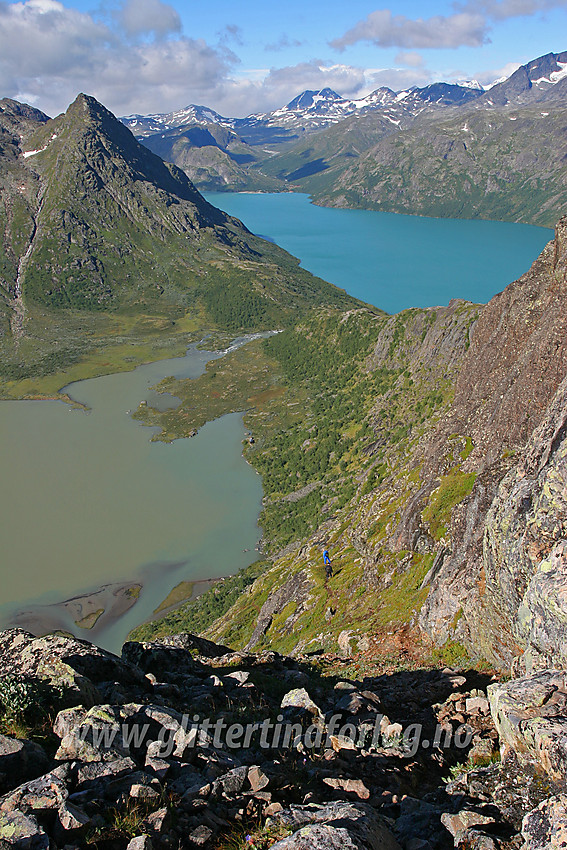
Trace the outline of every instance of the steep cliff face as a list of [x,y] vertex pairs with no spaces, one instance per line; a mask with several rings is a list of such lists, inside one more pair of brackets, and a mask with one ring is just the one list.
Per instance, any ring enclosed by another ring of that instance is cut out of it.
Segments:
[[533,435],[518,465],[503,479],[487,517],[484,541],[484,559],[486,579],[483,607],[492,613],[488,621],[496,622],[498,614],[508,624],[523,653],[520,665],[530,672],[552,666],[564,667],[567,662],[567,649],[564,638],[567,619],[567,378],[562,383],[544,419]]
[[567,292],[567,218],[557,225],[555,240],[548,244],[529,272],[493,299],[482,312],[457,381],[454,405],[430,444],[424,480],[429,482],[443,456],[442,447],[450,434],[457,433],[471,437],[473,448],[463,468],[477,477],[470,495],[453,513],[450,542],[420,615],[420,625],[439,643],[454,635],[499,664],[507,664],[525,649],[536,626],[533,614],[519,613],[524,593],[541,594],[540,582],[531,583],[535,571],[565,533],[565,500],[561,489],[565,474],[564,431],[565,376],[567,372],[567,312],[564,305]]

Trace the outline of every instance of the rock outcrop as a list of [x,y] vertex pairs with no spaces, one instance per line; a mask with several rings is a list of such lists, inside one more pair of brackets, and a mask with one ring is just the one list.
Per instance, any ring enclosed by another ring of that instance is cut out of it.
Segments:
[[[494,298],[482,311],[456,384],[454,404],[425,453],[429,460],[423,476],[426,482],[439,473],[437,468],[450,433],[470,436],[473,448],[462,469],[477,474],[472,492],[453,514],[451,534],[452,544],[434,578],[420,617],[420,624],[438,643],[455,636],[503,667],[527,650],[527,668],[547,663],[558,643],[557,587],[552,602],[542,601],[542,588],[550,578],[544,562],[565,536],[565,483],[566,469],[565,414],[567,363],[567,219],[560,220],[553,243],[549,243],[529,272]],[[552,554],[561,563],[561,549]],[[541,623],[550,616],[550,624]]]

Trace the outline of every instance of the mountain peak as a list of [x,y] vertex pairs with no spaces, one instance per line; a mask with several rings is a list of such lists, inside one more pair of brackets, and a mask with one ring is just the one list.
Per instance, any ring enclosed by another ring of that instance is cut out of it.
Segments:
[[327,87],[317,91],[313,90],[305,90],[293,99],[286,105],[286,109],[293,111],[299,109],[311,109],[318,106],[323,102],[328,103],[332,103],[345,100],[341,96],[330,88]]

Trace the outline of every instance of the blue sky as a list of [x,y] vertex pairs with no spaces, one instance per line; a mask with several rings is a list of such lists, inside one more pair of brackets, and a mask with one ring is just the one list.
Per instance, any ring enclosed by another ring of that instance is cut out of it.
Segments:
[[456,0],[452,2],[367,2],[363,0],[291,0],[269,4],[255,0],[172,1],[158,0],[22,0],[15,2],[0,1],[0,95],[26,100],[53,115],[64,109],[80,90],[94,95],[117,114],[171,111],[192,103],[205,104],[229,116],[240,116],[279,107],[304,89],[329,86],[348,97],[362,96],[383,84],[397,90],[438,80],[454,81],[475,78],[486,84],[539,55],[567,50],[567,0]]

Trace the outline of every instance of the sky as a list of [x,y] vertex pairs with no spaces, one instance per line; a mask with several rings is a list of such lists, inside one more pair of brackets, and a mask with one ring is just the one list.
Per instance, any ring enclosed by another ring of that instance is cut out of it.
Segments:
[[254,0],[115,0],[22,0],[15,2],[0,1],[0,95],[27,102],[53,116],[64,110],[79,92],[91,93],[117,115],[169,112],[192,103],[206,105],[231,118],[279,108],[305,89],[331,88],[347,98],[361,97],[382,85],[397,90],[441,80],[451,82],[474,79],[486,84],[511,73],[519,66],[545,53],[567,51],[567,0],[420,0],[402,0],[385,5],[369,0],[283,0],[277,3]]

